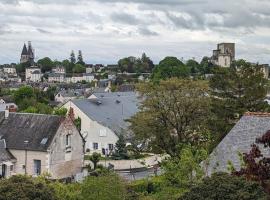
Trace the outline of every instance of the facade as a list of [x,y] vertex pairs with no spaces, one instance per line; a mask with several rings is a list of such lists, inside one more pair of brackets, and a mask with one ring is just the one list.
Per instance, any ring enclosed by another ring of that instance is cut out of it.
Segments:
[[83,76],[83,80],[87,81],[85,82],[91,82],[95,80],[93,79],[95,79],[93,74],[88,73],[84,73]]
[[58,82],[61,83],[65,82],[65,74],[61,73],[50,73],[48,76],[48,82],[52,82],[50,83],[54,82]]
[[16,68],[11,66],[6,66],[3,68],[3,72],[7,74],[16,75],[17,75]]
[[37,176],[43,173],[50,173],[53,179],[57,179],[71,177],[81,172],[83,163],[83,140],[80,134],[70,118],[65,118],[58,116],[34,114],[16,113],[0,112],[0,131],[1,139],[6,145],[1,149],[1,143],[0,146],[0,152],[4,149],[10,153],[10,158],[3,159],[0,153],[0,173],[2,172],[2,176],[7,177],[16,174],[25,174],[33,176]]
[[79,117],[81,118],[81,132],[86,141],[85,146],[85,151],[91,153],[96,152],[104,154],[108,154],[114,151],[115,143],[117,142],[119,134],[123,134],[127,139],[131,137],[131,133],[128,129],[128,122],[125,121],[135,114],[138,110],[138,101],[136,93],[132,92],[118,92],[116,93],[95,93],[91,95],[88,99],[80,99],[72,100],[66,103],[63,107],[67,108],[71,114],[75,119]]
[[33,66],[29,68],[26,68],[25,73],[25,80],[27,81],[31,81],[31,76],[33,72],[37,73],[38,71],[40,75],[41,73],[41,69],[37,67]]
[[56,66],[56,67],[52,69],[52,72],[56,74],[65,74],[66,72],[65,67],[61,66]]
[[41,82],[41,79],[42,75],[40,70],[36,70],[32,72],[30,77],[30,81],[33,82],[37,82],[35,83],[40,82]]
[[215,50],[213,50],[213,55],[211,59],[212,63],[219,66],[224,67],[230,67],[231,63],[235,60],[235,44],[233,43],[221,43],[217,45],[217,49]]
[[[255,143],[256,138],[260,137],[267,132],[270,128],[270,113],[246,113],[237,123],[232,129],[218,145],[213,151],[210,155],[208,160],[205,164],[207,175],[211,175],[212,173],[221,171],[224,172],[228,172],[228,163],[231,162],[237,171],[241,168],[241,163],[239,153],[248,153],[251,149],[251,145]],[[268,151],[261,148],[263,154],[269,155]]]
[[20,63],[24,63],[29,62],[32,64],[34,63],[34,59],[35,57],[34,52],[34,48],[33,50],[30,40],[28,43],[28,47],[26,47],[26,44],[24,44],[23,49],[21,55]]

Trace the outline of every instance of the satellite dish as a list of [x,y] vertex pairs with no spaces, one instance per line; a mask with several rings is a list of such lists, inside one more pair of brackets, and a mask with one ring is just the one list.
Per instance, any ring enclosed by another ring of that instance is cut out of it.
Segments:
[[82,133],[83,138],[85,139],[87,137],[88,133],[89,132],[85,131]]

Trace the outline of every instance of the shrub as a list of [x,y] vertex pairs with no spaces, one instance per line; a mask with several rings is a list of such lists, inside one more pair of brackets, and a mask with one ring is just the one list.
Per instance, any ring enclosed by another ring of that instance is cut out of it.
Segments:
[[223,199],[230,200],[259,200],[267,199],[267,196],[262,187],[258,183],[249,181],[241,177],[232,176],[228,174],[224,173],[218,173],[211,176],[213,177],[208,177],[204,179],[202,183],[194,187],[188,192],[183,195],[179,200],[206,200],[204,199],[213,200],[225,200]]

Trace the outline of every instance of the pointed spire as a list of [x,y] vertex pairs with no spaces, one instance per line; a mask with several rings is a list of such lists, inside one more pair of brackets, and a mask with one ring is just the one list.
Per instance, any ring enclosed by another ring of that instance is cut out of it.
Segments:
[[27,48],[25,42],[23,48],[21,55],[27,55],[28,53]]

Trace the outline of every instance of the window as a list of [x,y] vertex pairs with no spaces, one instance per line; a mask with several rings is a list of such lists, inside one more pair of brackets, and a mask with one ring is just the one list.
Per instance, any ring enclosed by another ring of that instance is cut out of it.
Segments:
[[107,133],[106,129],[101,129],[100,131],[100,135],[99,133],[100,137],[106,137],[107,135]]
[[67,134],[69,135],[66,135],[66,147],[70,147],[71,145],[71,135]]
[[41,160],[34,160],[34,175],[40,175],[41,173]]
[[98,143],[93,143],[93,149],[96,150],[98,149]]
[[109,149],[111,152],[114,148],[114,145],[112,144],[108,144]]

